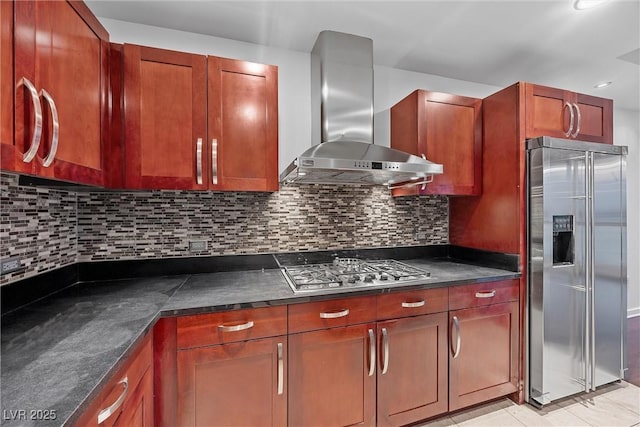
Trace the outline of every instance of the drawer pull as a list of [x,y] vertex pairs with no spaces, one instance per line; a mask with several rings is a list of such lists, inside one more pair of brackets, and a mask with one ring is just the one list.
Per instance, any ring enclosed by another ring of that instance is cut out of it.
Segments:
[[421,307],[425,305],[425,301],[423,300],[419,301],[413,302],[402,302],[402,304],[401,304],[403,308],[414,308]]
[[117,385],[123,384],[123,390],[121,394],[118,398],[113,404],[106,408],[101,410],[98,414],[97,420],[99,425],[105,421],[112,415],[116,412],[123,403],[126,397],[128,390],[128,377],[123,378]]
[[229,326],[221,325],[218,326],[218,329],[223,332],[233,332],[246,330],[251,328],[255,325],[253,321],[249,321],[243,324]]
[[327,319],[331,319],[344,317],[348,315],[349,313],[349,309],[344,309],[344,310],[336,312],[329,312],[331,313],[322,312],[319,314],[320,318]]
[[491,298],[495,296],[496,295],[496,291],[495,290],[491,290],[491,291],[480,292],[476,292],[475,296],[477,297],[475,298]]

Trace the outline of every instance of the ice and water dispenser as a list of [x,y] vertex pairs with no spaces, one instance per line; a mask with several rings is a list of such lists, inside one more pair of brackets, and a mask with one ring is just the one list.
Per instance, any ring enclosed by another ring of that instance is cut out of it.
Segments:
[[553,265],[569,265],[574,264],[574,258],[575,254],[574,247],[574,219],[573,215],[553,215]]

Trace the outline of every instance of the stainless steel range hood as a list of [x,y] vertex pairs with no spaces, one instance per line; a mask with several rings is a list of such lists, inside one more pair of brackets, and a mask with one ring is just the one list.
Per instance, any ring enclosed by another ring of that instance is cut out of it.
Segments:
[[409,181],[416,183],[428,182],[433,174],[441,174],[444,167],[417,156],[387,147],[373,145],[373,44],[371,39],[332,31],[324,31],[319,34],[311,54],[312,147],[296,158],[279,177],[282,183],[365,184],[383,184],[392,185]]

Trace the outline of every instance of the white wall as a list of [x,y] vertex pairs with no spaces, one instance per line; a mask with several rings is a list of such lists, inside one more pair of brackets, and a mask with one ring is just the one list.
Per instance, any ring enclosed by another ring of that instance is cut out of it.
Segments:
[[[111,41],[118,43],[130,43],[181,51],[219,56],[277,65],[279,77],[279,170],[283,170],[291,160],[311,145],[310,80],[310,65],[309,54],[202,35],[100,18],[101,22],[110,33]],[[374,136],[376,144],[389,146],[389,108],[417,88],[482,98],[501,89],[493,86],[379,66],[374,66]],[[616,145],[629,145],[629,153],[627,165],[628,219],[628,269],[629,281],[628,306],[630,315],[640,315],[640,228],[638,218],[640,214],[639,188],[640,152],[640,129],[638,112],[616,109],[614,113],[614,137]]]
[[627,235],[628,267],[628,299],[627,303],[629,316],[640,316],[640,183],[640,112],[631,110],[615,109],[614,114],[614,144],[619,145],[626,145],[630,148],[627,158],[627,225],[628,231]]

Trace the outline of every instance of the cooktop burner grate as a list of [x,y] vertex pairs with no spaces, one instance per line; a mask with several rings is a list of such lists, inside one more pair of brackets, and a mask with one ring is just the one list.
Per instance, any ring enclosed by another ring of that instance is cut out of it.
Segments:
[[423,282],[430,277],[430,273],[423,270],[398,261],[388,259],[384,260],[363,260],[355,258],[336,258],[332,263],[308,264],[289,266],[283,266],[282,271],[287,281],[294,292],[338,288],[359,287],[401,283],[408,284]]

